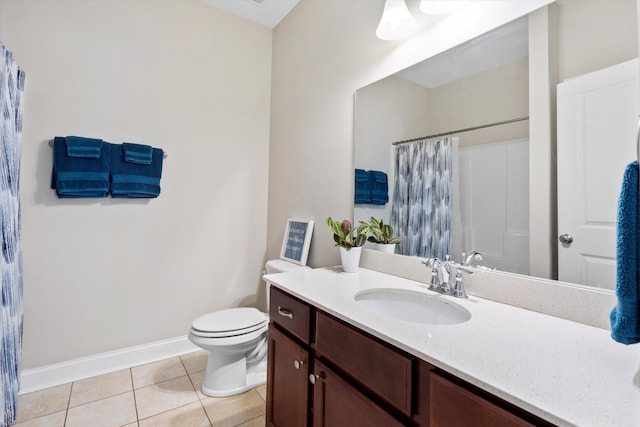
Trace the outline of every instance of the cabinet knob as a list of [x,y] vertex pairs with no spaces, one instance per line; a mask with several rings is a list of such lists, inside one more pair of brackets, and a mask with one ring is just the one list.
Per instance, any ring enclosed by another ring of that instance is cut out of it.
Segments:
[[310,374],[309,376],[309,380],[311,384],[315,384],[317,379],[321,378],[320,377],[319,375],[314,374]]
[[296,370],[298,370],[304,365],[304,361],[300,360],[295,360],[294,362],[294,366]]

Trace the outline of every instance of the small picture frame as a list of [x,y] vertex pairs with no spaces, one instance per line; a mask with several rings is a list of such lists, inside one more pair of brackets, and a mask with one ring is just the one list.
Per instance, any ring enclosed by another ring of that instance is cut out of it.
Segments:
[[284,235],[280,258],[287,261],[304,266],[306,263],[314,224],[314,220],[298,219],[288,219]]

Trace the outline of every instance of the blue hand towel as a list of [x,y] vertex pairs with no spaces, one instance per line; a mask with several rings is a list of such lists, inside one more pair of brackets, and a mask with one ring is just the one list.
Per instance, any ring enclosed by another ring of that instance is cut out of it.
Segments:
[[115,198],[154,198],[159,196],[161,190],[160,185],[164,154],[162,150],[157,148],[152,148],[152,161],[149,165],[126,162],[124,156],[124,150],[122,145],[118,144],[111,144],[111,195]]
[[369,183],[368,176],[366,171],[361,169],[355,169],[355,180],[354,203],[357,204],[371,204],[371,195]]
[[99,158],[85,157],[69,157],[65,138],[54,137],[54,157],[51,188],[55,189],[60,198],[80,198],[95,197],[100,198],[108,196],[109,188],[109,178],[110,144],[104,142],[101,147]]
[[387,203],[389,199],[388,194],[388,189],[387,174],[383,172],[379,171],[368,171],[369,185],[371,189],[371,203],[375,205],[383,205]]
[[68,136],[65,138],[67,149],[67,155],[70,157],[93,158],[100,158],[101,154],[101,149],[103,144],[103,140],[99,139],[88,138],[73,136]]
[[126,162],[140,164],[151,164],[152,160],[152,154],[153,150],[152,146],[124,142],[122,145],[124,153],[124,159]]
[[638,223],[639,183],[638,162],[634,161],[628,165],[624,173],[618,207],[617,230],[617,245],[616,254],[617,268],[616,293],[618,300],[617,306],[613,309],[610,316],[611,324],[611,335],[614,340],[626,344],[632,344],[640,342],[640,275],[639,254],[640,248],[640,227]]

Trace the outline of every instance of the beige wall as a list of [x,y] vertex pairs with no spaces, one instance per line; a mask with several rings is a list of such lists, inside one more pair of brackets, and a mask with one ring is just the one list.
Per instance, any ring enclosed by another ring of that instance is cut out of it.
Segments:
[[[429,121],[431,125],[429,133],[439,133],[528,116],[528,58],[523,58],[434,89],[430,91],[430,112]],[[476,131],[459,134],[461,147],[528,137],[528,121],[488,128]]]
[[[324,222],[329,215],[335,218],[351,218],[353,214],[353,95],[355,90],[521,16],[549,1],[488,1],[476,2],[449,18],[431,25],[423,32],[405,41],[389,42],[376,39],[375,32],[384,2],[367,0],[337,1],[302,0],[299,4],[273,32],[273,65],[269,186],[268,256],[278,254],[286,217],[301,216],[316,219],[316,225],[308,263],[314,267],[339,264],[338,250],[333,247],[331,235]],[[407,3],[418,14],[416,0]]]
[[594,71],[638,57],[637,21],[636,0],[558,0],[558,24],[559,28],[558,47],[559,60],[558,65],[558,73],[560,81]]
[[[232,306],[262,304],[257,298],[265,256],[270,103],[271,31],[196,1],[116,1],[0,0],[0,38],[26,73],[22,170],[21,179],[24,262],[24,330],[23,369],[31,368],[121,348],[186,335],[193,319],[208,311]],[[60,200],[49,187],[53,151],[46,142],[56,135],[74,135],[99,137],[112,142],[132,141],[162,147],[168,154],[162,180],[162,194],[155,201],[106,199]]]

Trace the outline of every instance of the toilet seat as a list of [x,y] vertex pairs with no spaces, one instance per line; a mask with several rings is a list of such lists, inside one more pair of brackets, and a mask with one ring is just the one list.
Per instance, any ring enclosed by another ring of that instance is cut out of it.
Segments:
[[191,334],[204,338],[224,338],[250,334],[254,332],[267,329],[268,318],[265,314],[254,308],[250,307],[244,308],[233,308],[218,311],[204,315],[194,320],[191,329]]

